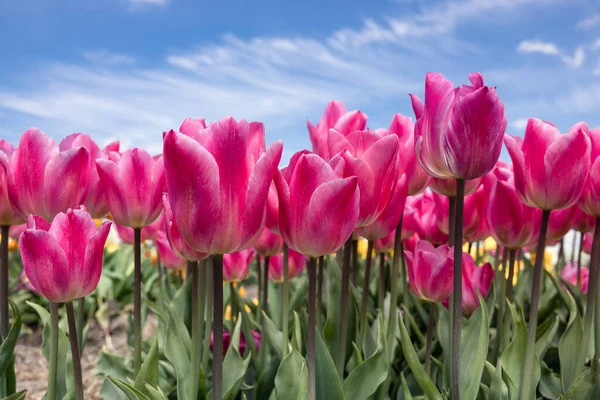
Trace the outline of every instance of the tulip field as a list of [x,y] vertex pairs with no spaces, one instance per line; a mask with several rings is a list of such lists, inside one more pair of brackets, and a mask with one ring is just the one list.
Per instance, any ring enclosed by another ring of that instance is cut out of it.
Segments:
[[[600,399],[600,132],[579,121],[564,135],[551,123],[530,117],[523,138],[507,134],[504,106],[494,86],[486,86],[480,73],[469,74],[469,84],[456,86],[439,73],[426,74],[424,96],[410,95],[414,116],[393,115],[388,128],[372,126],[363,111],[348,111],[340,101],[330,101],[318,123],[307,122],[312,151],[304,150],[282,160],[284,142],[265,143],[265,125],[227,117],[211,122],[187,117],[179,127],[158,127],[155,135],[163,137],[163,154],[151,155],[141,148],[122,149],[118,141],[101,148],[86,134],[74,133],[57,142],[37,127],[26,130],[14,145],[0,139],[0,399],[88,399],[187,400],[212,399],[282,400],[445,399]],[[32,348],[38,356],[33,362],[43,374],[43,387],[33,390],[29,382]]]

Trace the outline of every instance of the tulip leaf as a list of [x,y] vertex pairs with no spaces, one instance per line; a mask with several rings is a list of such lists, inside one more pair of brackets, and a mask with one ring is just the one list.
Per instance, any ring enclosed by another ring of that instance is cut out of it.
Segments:
[[462,330],[461,339],[461,344],[460,367],[461,377],[460,381],[462,398],[468,400],[472,400],[476,399],[478,394],[483,370],[485,366],[488,350],[488,341],[489,337],[488,328],[488,313],[485,301],[478,292],[478,298],[480,306],[475,313],[466,321]]
[[[515,398],[521,392],[521,380],[523,373],[523,368],[525,361],[528,334],[524,319],[522,312],[517,312],[510,302],[507,301],[507,305],[510,309],[515,327],[513,340],[504,351],[501,356],[502,366],[513,385],[509,385],[509,390],[511,394],[511,398]],[[531,391],[525,398],[535,398],[535,391],[540,378],[540,367],[537,354],[534,354],[534,358]]]
[[152,346],[150,350],[144,359],[144,361],[136,378],[134,386],[136,389],[144,392],[144,385],[145,383],[155,387],[158,385],[158,337],[155,337]]
[[327,347],[320,333],[316,327],[312,327],[316,332],[316,399],[338,399],[343,400],[344,396],[342,387],[335,365]]
[[489,400],[509,400],[509,393],[508,388],[502,378],[502,367],[500,362],[496,368],[492,364],[486,361],[486,369],[491,381],[489,389]]
[[308,388],[301,388],[302,383],[307,386],[307,380],[298,379],[299,376],[302,376],[302,373],[307,374],[306,364],[304,359],[300,353],[294,349],[283,359],[284,360],[280,363],[275,380],[275,386],[278,400],[296,400],[300,398],[299,395],[302,391],[306,391]]
[[[171,320],[167,327],[167,331],[164,352],[165,356],[173,366],[175,370],[177,381],[177,397],[182,400],[189,399],[189,395],[192,391],[193,379],[195,378],[192,376],[189,349],[184,344],[184,342],[179,334],[180,330]],[[185,335],[189,336],[186,330]]]
[[293,326],[291,344],[293,349],[302,354],[303,344],[302,327],[298,313],[294,310],[294,322]]
[[151,400],[168,400],[164,393],[162,391],[159,387],[153,387],[148,383],[144,383],[144,387],[146,392],[148,396]]
[[264,333],[270,346],[276,353],[280,360],[282,357],[282,346],[283,334],[277,328],[274,322],[262,311],[262,316],[264,323]]
[[404,399],[405,400],[413,400],[413,397],[409,389],[405,378],[403,373],[402,372],[400,376],[401,382],[402,391]]
[[25,400],[27,396],[27,394],[26,390],[22,390],[24,391],[17,392],[3,398],[1,399],[4,400]]
[[541,366],[541,377],[539,387],[540,392],[544,398],[549,399],[556,400],[561,396],[562,392],[562,385],[561,380],[559,375],[555,373],[548,367],[546,363],[542,361]]
[[583,334],[583,323],[576,305],[574,298],[566,291],[569,303],[569,318],[566,329],[559,340],[559,353],[562,388],[565,393],[575,381],[577,377],[575,373],[578,360],[579,347],[581,346]]
[[437,388],[426,373],[421,364],[414,348],[410,337],[404,324],[403,318],[400,314],[398,321],[400,330],[402,349],[407,362],[416,380],[428,399],[437,400],[441,400],[442,397]]
[[559,323],[559,318],[555,314],[554,318],[549,318],[539,325],[537,329],[536,336],[535,351],[538,357],[538,358],[542,359],[545,352],[548,346],[551,342],[555,335],[558,329]]
[[0,346],[0,376],[3,376],[14,359],[14,351],[20,332],[22,323],[20,314],[15,304],[9,300],[9,303],[14,316],[14,321],[6,337]]
[[594,358],[592,362],[592,367],[581,374],[569,389],[560,399],[563,400],[594,400],[600,398],[600,374],[598,368],[598,359]]
[[150,400],[150,398],[140,391],[133,386],[115,377],[109,376],[108,379],[120,389],[123,391],[129,400]]

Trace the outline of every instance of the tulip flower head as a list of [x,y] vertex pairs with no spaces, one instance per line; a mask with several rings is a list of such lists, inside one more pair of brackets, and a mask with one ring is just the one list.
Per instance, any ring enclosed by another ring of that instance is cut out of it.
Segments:
[[275,142],[265,151],[264,128],[262,123],[237,121],[229,117],[213,123],[207,128],[191,132],[191,136],[173,131],[168,132],[164,138],[164,157],[168,193],[174,220],[185,242],[196,251],[214,254],[230,253],[252,246],[259,237],[264,227],[268,191],[282,154],[282,142]]
[[493,87],[484,86],[483,76],[479,73],[472,73],[469,77],[471,84],[453,88],[453,83],[438,73],[427,73],[425,85],[425,105],[416,95],[411,95],[412,104],[417,120],[415,127],[415,150],[418,162],[430,175],[439,178],[449,178],[471,180],[487,174],[494,166],[500,155],[503,137],[507,124],[507,120],[504,115],[504,106]]
[[589,175],[585,182],[583,191],[578,203],[582,209],[586,213],[595,217],[600,217],[600,129],[590,129],[588,133],[590,138],[591,148],[591,162]]
[[25,273],[35,290],[54,303],[69,302],[75,299],[86,296],[96,288],[101,275],[104,246],[110,229],[110,222],[103,222],[98,229],[90,214],[84,209],[70,209],[65,213],[58,213],[51,224],[40,217],[29,216],[27,222],[27,229],[22,233],[19,243]]
[[[223,340],[223,356],[225,356],[228,350],[231,343],[231,333],[225,329],[222,336]],[[261,343],[261,334],[255,330],[251,330],[252,339],[254,343],[254,346],[257,351],[260,347]],[[245,337],[243,333],[240,333],[239,354],[243,356],[248,346]],[[213,351],[214,337],[214,332],[211,332],[210,339],[210,350]]]
[[[2,168],[0,168],[0,225],[5,226],[21,225],[26,221],[12,205],[9,198],[9,190],[6,171]],[[3,139],[0,139],[0,152],[9,160],[14,150],[12,145]]]
[[208,257],[210,254],[195,251],[186,243],[178,229],[174,219],[171,207],[168,199],[168,195],[164,192],[163,197],[163,201],[165,221],[164,229],[170,246],[175,253],[181,257],[189,261],[199,261]]
[[589,173],[590,165],[591,142],[588,133],[588,126],[584,123],[575,124],[567,134],[561,135],[557,128],[550,123],[533,118],[528,121],[525,133],[524,139],[506,135],[504,140],[513,162],[515,188],[520,199],[528,206],[548,210],[563,209],[571,206],[577,201],[582,193]]
[[[561,272],[561,278],[568,282],[574,286],[577,286],[577,279],[578,269],[577,264],[571,263],[567,263],[563,268]],[[581,289],[584,294],[587,293],[588,287],[589,273],[589,269],[583,265],[580,269],[581,285]]]
[[292,157],[289,165],[275,175],[275,181],[279,198],[279,231],[289,247],[305,255],[316,257],[332,253],[339,249],[351,235],[359,216],[359,190],[356,176],[341,178],[345,161],[338,156],[334,167],[317,155],[303,151],[297,153]]
[[[161,213],[159,217],[151,224],[143,227],[141,230],[141,241],[152,240],[156,240],[157,236],[160,231],[164,231],[165,227],[165,220],[164,213]],[[134,243],[134,229],[129,227],[120,225],[116,223],[112,224],[116,230],[119,237],[123,243],[133,245]]]
[[[290,249],[288,252],[288,278],[292,279],[298,275],[305,267],[309,258],[302,254]],[[279,283],[283,282],[284,259],[283,254],[278,254],[269,258],[269,262],[268,269],[269,279]]]
[[224,281],[229,282],[236,282],[243,281],[248,276],[250,265],[254,257],[255,253],[253,249],[247,249],[242,251],[226,254],[223,257],[223,273]]
[[182,269],[186,267],[186,259],[181,257],[172,249],[170,245],[167,237],[164,232],[159,232],[156,239],[157,252],[161,262],[169,269],[174,270],[178,270]]
[[273,232],[266,227],[258,240],[254,245],[254,249],[259,255],[264,256],[273,256],[283,252],[283,238],[279,235]]
[[419,298],[428,301],[441,303],[449,297],[453,289],[453,249],[446,245],[443,245],[436,248],[429,242],[422,240],[416,244],[414,252],[405,251],[410,287],[414,294]]

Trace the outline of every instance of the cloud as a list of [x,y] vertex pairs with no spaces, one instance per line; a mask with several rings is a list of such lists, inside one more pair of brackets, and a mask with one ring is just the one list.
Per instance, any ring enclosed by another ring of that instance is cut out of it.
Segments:
[[88,61],[95,64],[100,65],[110,66],[125,65],[129,65],[134,64],[135,60],[132,56],[122,54],[112,53],[105,50],[96,50],[92,51],[87,51],[83,52],[83,57]]
[[545,42],[537,40],[524,40],[518,45],[517,50],[518,52],[527,54],[530,53],[540,53],[548,55],[557,55],[561,53],[558,48],[553,42]]
[[169,0],[126,0],[129,5],[129,9],[132,11],[137,11],[146,9],[151,8],[162,7],[166,6]]
[[588,29],[595,26],[600,24],[600,13],[598,13],[590,16],[586,18],[581,20],[577,23],[576,27],[580,29]]
[[515,129],[521,131],[525,129],[527,125],[528,121],[528,119],[526,118],[520,118],[516,120],[515,119],[512,123],[511,121],[511,126]]

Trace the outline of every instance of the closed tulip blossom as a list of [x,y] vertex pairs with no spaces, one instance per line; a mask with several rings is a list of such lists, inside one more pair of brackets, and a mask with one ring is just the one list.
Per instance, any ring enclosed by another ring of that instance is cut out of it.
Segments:
[[37,128],[31,128],[22,135],[18,148],[9,156],[4,152],[0,152],[0,164],[3,168],[7,178],[9,197],[11,203],[15,210],[24,218],[30,214],[38,215],[49,220],[54,218],[58,213],[83,204],[87,190],[87,181],[90,153],[85,147],[72,148],[62,151],[53,139]]
[[561,135],[557,128],[550,123],[533,118],[528,121],[524,139],[507,135],[504,140],[513,162],[515,187],[520,199],[530,207],[535,207],[545,210],[553,210],[567,208],[578,200],[583,191],[590,167],[590,160],[591,144],[586,123],[580,123],[573,126],[567,134]]
[[166,192],[163,196],[164,218],[164,227],[167,238],[172,249],[179,256],[189,261],[199,261],[208,257],[210,254],[195,251],[186,243],[179,231],[173,216],[172,210]]
[[[457,187],[456,180],[452,179],[432,178],[430,181],[429,186],[433,192],[449,197],[457,197]],[[479,187],[481,183],[481,178],[470,180],[465,181],[465,196],[469,195],[475,192]]]
[[236,121],[231,117],[213,123],[207,128],[192,132],[190,136],[173,131],[168,132],[164,139],[164,156],[168,193],[174,219],[185,241],[196,251],[217,254],[229,253],[252,246],[259,237],[264,225],[266,205],[269,188],[281,156],[282,142],[275,142],[265,151],[264,130],[262,123],[249,123],[244,120]]
[[85,207],[93,218],[101,218],[107,215],[109,211],[109,206],[107,201],[103,184],[101,183],[95,163],[96,159],[102,159],[109,158],[111,152],[118,152],[120,147],[119,142],[113,142],[108,144],[102,151],[97,144],[86,134],[80,133],[75,133],[68,136],[60,142],[59,149],[63,151],[74,148],[84,147],[90,152],[89,163],[86,179],[87,191],[84,203]]
[[360,212],[356,227],[361,227],[372,224],[384,210],[391,198],[398,179],[398,166],[397,162],[399,142],[397,136],[391,135],[383,137],[370,131],[353,131],[345,136],[333,128],[329,133],[328,143],[330,155],[332,155],[331,164],[335,169],[339,162],[342,176],[347,177],[356,176],[360,192]]
[[[306,266],[308,259],[305,255],[302,254],[290,249],[289,252],[288,278],[292,279],[298,275]],[[284,259],[283,254],[278,254],[269,258],[268,273],[270,279],[278,283],[282,283],[284,279],[283,278]]]
[[484,300],[490,291],[494,276],[494,270],[490,263],[486,263],[483,265],[478,267],[472,257],[469,253],[463,253],[463,288],[463,296],[462,301],[463,313],[465,316],[469,316],[475,312],[479,307],[480,304],[477,295],[478,291]]
[[315,154],[300,152],[293,156],[288,167],[281,170],[275,177],[279,200],[279,223],[280,233],[289,247],[303,254],[315,257],[332,253],[338,250],[352,234],[359,216],[359,190],[356,176],[341,178],[345,160],[338,158],[334,167]]
[[223,273],[224,281],[229,282],[239,282],[245,280],[249,272],[249,268],[255,253],[253,249],[247,249],[245,250],[223,255]]
[[40,217],[29,216],[27,222],[27,229],[22,233],[19,244],[25,272],[31,284],[35,290],[54,303],[69,302],[75,299],[89,295],[96,287],[101,275],[104,246],[110,229],[110,222],[104,222],[98,228],[88,212],[84,209],[70,209],[65,213],[58,213],[51,224]]
[[[0,167],[0,226],[22,225],[25,221],[24,217],[14,208],[9,199],[9,188],[6,171]],[[8,142],[0,138],[0,151],[7,159],[11,158],[14,151],[13,146]]]
[[[151,240],[155,240],[157,238],[158,232],[164,230],[165,222],[164,215],[162,212],[160,215],[152,224],[145,226],[141,229],[141,241]],[[123,243],[131,245],[134,244],[134,229],[129,227],[120,225],[116,223],[112,224],[116,230],[119,237]]]
[[475,242],[484,240],[490,236],[490,229],[487,223],[486,216],[489,206],[489,189],[487,185],[482,185],[472,194],[465,197],[464,209],[465,211],[463,223],[463,237],[466,242]]
[[[563,268],[561,272],[561,278],[568,282],[573,286],[577,286],[578,272],[578,268],[577,264],[571,263],[567,263]],[[585,295],[588,291],[589,269],[583,266],[580,268],[581,290]]]
[[[223,357],[227,352],[231,342],[231,333],[225,329],[222,336],[223,340]],[[252,337],[254,346],[257,351],[259,350],[262,338],[260,333],[255,330],[251,330]],[[240,335],[239,349],[240,355],[244,355],[248,345],[245,338],[243,331]],[[214,337],[214,332],[211,332],[210,339],[210,350],[213,351]]]
[[491,171],[499,157],[502,146],[502,140],[507,124],[507,120],[504,115],[504,106],[493,87],[484,86],[483,76],[479,73],[473,73],[468,77],[472,85],[464,85],[454,88],[453,83],[438,73],[427,73],[425,87],[425,104],[417,96],[411,95],[412,104],[417,120],[415,127],[415,150],[418,162],[431,175],[438,178],[449,178],[471,180],[482,176]]
[[579,232],[585,233],[594,231],[596,221],[596,217],[585,212],[584,212],[577,204],[571,207],[575,208],[572,218],[572,222],[571,225],[573,229]]
[[419,298],[427,301],[440,303],[446,300],[450,295],[452,291],[453,257],[453,249],[446,245],[443,245],[436,248],[429,242],[422,240],[416,244],[414,252],[405,251],[410,286],[413,293]]
[[164,166],[162,157],[152,157],[142,149],[135,148],[120,154],[113,152],[110,159],[97,159],[96,164],[101,183],[105,186],[107,199],[114,221],[121,225],[134,228],[140,228],[149,225],[157,219],[162,210],[162,194],[165,188]]
[[589,233],[585,233],[584,235],[583,244],[583,251],[587,254],[591,254],[592,250],[593,239],[593,235]]
[[547,235],[547,241],[551,243],[556,243],[566,235],[572,227],[574,221],[575,213],[578,207],[576,205],[568,208],[554,211],[550,214]]
[[417,210],[418,217],[420,222],[417,232],[419,237],[430,242],[435,245],[448,244],[448,237],[447,228],[442,231],[441,226],[448,226],[448,207],[438,206],[441,204],[447,204],[447,198],[429,191],[426,191],[421,194],[418,197],[412,204]]
[[169,269],[174,270],[178,270],[182,269],[186,267],[186,259],[181,257],[177,254],[173,250],[170,245],[167,237],[164,232],[159,232],[156,239],[157,252],[161,262]]
[[595,217],[600,217],[600,129],[589,129],[589,134],[591,145],[591,163],[589,176],[586,180],[582,194],[578,202],[583,211]]
[[266,227],[258,240],[254,245],[254,250],[260,255],[265,257],[269,256],[273,256],[279,254],[283,252],[283,238],[279,235],[273,232]]
[[367,122],[367,115],[358,110],[347,112],[345,107],[341,101],[331,101],[326,107],[319,123],[315,126],[309,120],[307,123],[310,137],[313,147],[313,152],[323,158],[324,160],[329,161],[334,154],[330,154],[328,143],[329,130],[334,129],[344,135],[356,130],[365,130]]

